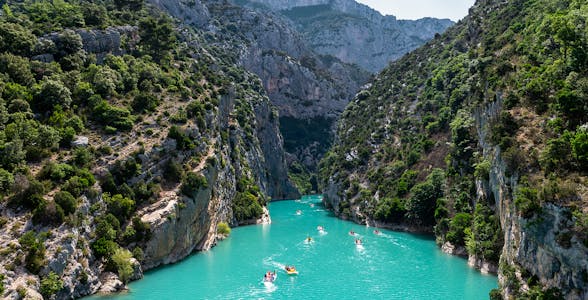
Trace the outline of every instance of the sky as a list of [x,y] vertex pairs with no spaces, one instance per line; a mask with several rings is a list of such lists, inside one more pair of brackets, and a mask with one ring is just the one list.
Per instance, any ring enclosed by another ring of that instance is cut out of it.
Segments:
[[367,5],[379,11],[385,15],[393,15],[400,19],[417,19],[425,17],[448,18],[454,21],[458,21],[467,15],[469,8],[474,4],[475,0],[356,0],[356,1]]

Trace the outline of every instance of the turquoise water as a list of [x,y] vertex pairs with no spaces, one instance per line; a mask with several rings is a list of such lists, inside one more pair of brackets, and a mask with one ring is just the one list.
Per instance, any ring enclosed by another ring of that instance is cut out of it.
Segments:
[[[490,290],[497,287],[497,277],[483,274],[467,266],[466,260],[442,253],[430,237],[382,230],[380,235],[373,234],[373,229],[337,219],[321,207],[319,197],[306,197],[301,200],[270,203],[270,208],[273,224],[234,228],[230,237],[220,243],[210,251],[196,254],[177,264],[156,269],[145,274],[145,278],[130,284],[130,292],[108,297],[91,297],[91,299],[320,299],[487,299]],[[278,276],[274,284],[266,285],[262,283],[262,275],[268,270],[277,270]],[[299,272],[299,276],[289,276],[281,269],[286,264],[294,264]],[[364,241],[361,247],[355,245],[355,237],[348,235],[351,229]],[[317,231],[318,224],[326,228],[322,234]],[[314,240],[309,243],[305,242],[308,235]],[[302,210],[298,216],[296,210]]]

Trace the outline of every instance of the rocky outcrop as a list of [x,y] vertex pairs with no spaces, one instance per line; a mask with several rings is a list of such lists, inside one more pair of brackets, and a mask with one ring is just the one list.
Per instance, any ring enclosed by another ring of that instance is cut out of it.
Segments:
[[417,20],[398,20],[393,16],[384,16],[367,6],[351,0],[286,0],[282,1],[262,0],[249,0],[249,3],[263,4],[267,7],[288,17],[302,34],[310,47],[318,53],[337,57],[343,62],[356,64],[367,70],[374,72],[380,71],[390,62],[423,44],[437,33],[444,31],[454,23],[447,19],[424,18]]
[[[68,54],[69,48],[81,46],[84,51],[89,54],[95,54],[97,62],[102,62],[105,56],[109,54],[116,55],[123,55],[128,50],[133,48],[135,43],[138,39],[138,28],[131,26],[117,26],[107,28],[103,30],[88,30],[84,29],[68,30],[59,33],[55,32],[40,38],[38,51],[43,52],[31,58],[33,59],[45,62],[51,62],[58,58]],[[126,46],[123,47],[122,38],[126,38]],[[77,45],[78,41],[81,45]]]

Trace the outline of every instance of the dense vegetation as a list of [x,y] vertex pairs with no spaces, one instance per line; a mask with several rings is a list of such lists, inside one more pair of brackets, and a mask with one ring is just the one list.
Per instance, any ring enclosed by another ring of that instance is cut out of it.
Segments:
[[[584,1],[568,0],[518,0],[500,3],[482,0],[467,18],[423,47],[409,54],[382,72],[370,88],[359,93],[344,113],[338,131],[339,141],[321,162],[321,184],[326,187],[332,179],[338,186],[339,207],[334,208],[341,216],[434,229],[439,243],[449,242],[465,247],[470,255],[498,264],[503,242],[494,195],[479,197],[476,188],[488,187],[492,154],[484,149],[496,146],[506,167],[506,175],[518,180],[519,187],[513,197],[520,216],[530,219],[540,214],[542,205],[553,203],[572,208],[575,224],[566,237],[568,241],[574,235],[588,244],[585,232],[586,209],[579,192],[586,187],[588,139],[588,39],[586,33],[588,6]],[[352,214],[351,206],[359,207],[362,215]]]
[[[182,35],[173,20],[136,0],[55,1],[9,1],[3,5],[0,17],[0,196],[2,207],[16,212],[20,216],[30,216],[34,226],[13,245],[25,253],[5,269],[13,270],[22,264],[31,274],[38,274],[47,262],[45,241],[51,238],[51,228],[72,228],[91,225],[94,230],[88,241],[80,239],[79,246],[91,249],[93,257],[104,260],[106,269],[116,272],[125,283],[133,273],[130,257],[143,260],[142,244],[151,238],[151,228],[135,215],[139,209],[157,201],[159,191],[177,189],[180,196],[193,197],[201,190],[209,188],[204,172],[217,163],[213,157],[205,157],[209,148],[215,147],[213,137],[219,133],[223,143],[230,146],[233,162],[241,166],[234,175],[243,177],[233,209],[235,213],[233,223],[259,217],[268,198],[259,190],[243,152],[254,146],[254,120],[252,104],[265,99],[258,79],[233,65],[233,59],[225,48],[201,49],[189,44],[197,39],[208,38],[212,45],[216,37],[200,35],[186,29]],[[222,132],[215,120],[221,96],[228,92],[229,86],[236,99],[235,114],[239,121]],[[90,32],[101,34],[117,34],[121,49],[93,49],[82,38]],[[61,274],[42,275],[40,287],[42,295],[49,298],[63,288]],[[161,144],[176,143],[175,151],[165,152]],[[145,158],[154,156],[162,162],[154,166]],[[79,137],[88,137],[89,145],[76,143]],[[19,226],[12,224],[12,234],[18,237]],[[0,256],[11,255],[15,250],[6,248]],[[206,160],[203,169],[194,169],[201,160]],[[0,228],[9,222],[3,216]]]

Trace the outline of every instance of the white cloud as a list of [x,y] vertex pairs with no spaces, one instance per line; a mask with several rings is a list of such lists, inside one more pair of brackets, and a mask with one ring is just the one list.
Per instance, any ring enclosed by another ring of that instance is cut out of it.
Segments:
[[377,10],[386,15],[393,15],[400,19],[416,19],[425,17],[448,18],[456,21],[461,19],[466,16],[470,7],[474,4],[475,0],[355,0],[361,3],[365,4]]

